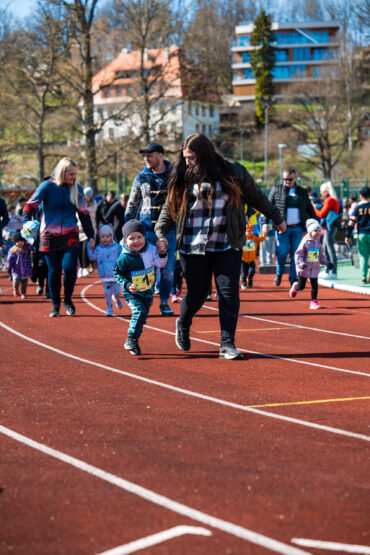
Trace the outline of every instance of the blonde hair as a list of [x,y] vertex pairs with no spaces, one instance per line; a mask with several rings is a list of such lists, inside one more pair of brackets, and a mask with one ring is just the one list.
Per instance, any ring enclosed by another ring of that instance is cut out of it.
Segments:
[[[73,168],[79,167],[76,161],[69,157],[63,157],[57,164],[54,169],[53,173],[53,177],[55,181],[58,186],[62,185],[64,182],[65,173]],[[77,207],[78,205],[78,201],[79,195],[77,183],[77,177],[74,184],[70,186],[70,199],[73,204]]]
[[337,196],[334,188],[331,182],[332,181],[327,181],[320,186],[320,193],[322,194],[327,193],[331,196],[335,198],[337,198]]

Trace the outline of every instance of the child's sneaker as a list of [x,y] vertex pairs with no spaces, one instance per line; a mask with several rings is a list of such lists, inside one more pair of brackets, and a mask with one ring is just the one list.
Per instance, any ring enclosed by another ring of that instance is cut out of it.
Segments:
[[122,309],[123,308],[123,304],[121,299],[117,296],[113,295],[113,298],[116,305],[118,309]]
[[178,302],[179,298],[177,295],[178,294],[173,294],[171,297],[171,302],[174,303]]
[[22,299],[26,299],[27,297],[27,295],[26,294],[22,294],[21,297]]
[[134,355],[135,356],[141,355],[141,350],[138,344],[138,340],[136,338],[128,336],[124,345],[125,350],[129,350],[130,354]]
[[109,308],[108,306],[105,316],[108,317],[112,317],[113,315],[113,309],[111,305]]
[[13,289],[13,296],[19,296],[20,294],[18,289],[14,288]]
[[322,308],[319,304],[317,300],[312,300],[310,303],[310,309],[318,309]]
[[296,296],[298,292],[298,282],[294,282],[292,285],[289,293],[292,298],[296,297]]
[[210,293],[208,296],[207,294],[206,301],[212,301],[212,296]]
[[247,287],[246,283],[242,283],[241,285],[241,289],[243,290],[247,289]]

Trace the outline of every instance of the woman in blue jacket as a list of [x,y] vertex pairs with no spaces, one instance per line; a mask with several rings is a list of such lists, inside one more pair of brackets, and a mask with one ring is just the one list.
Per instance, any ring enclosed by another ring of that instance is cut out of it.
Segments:
[[77,274],[78,248],[78,227],[77,214],[80,219],[83,229],[89,240],[89,247],[94,249],[94,231],[82,187],[77,182],[77,163],[68,156],[59,161],[52,176],[40,184],[25,206],[23,212],[23,222],[31,221],[35,214],[38,206],[43,202],[43,214],[40,227],[40,251],[44,253],[48,268],[48,277],[49,289],[53,307],[50,313],[50,318],[59,316],[61,297],[61,285],[62,271],[64,275],[64,305],[69,316],[75,314],[75,306],[71,301]]

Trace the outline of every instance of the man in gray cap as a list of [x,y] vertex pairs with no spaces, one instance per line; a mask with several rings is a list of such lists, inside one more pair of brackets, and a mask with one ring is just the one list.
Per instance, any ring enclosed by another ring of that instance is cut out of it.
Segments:
[[[170,162],[164,159],[164,148],[160,143],[152,142],[139,151],[144,155],[145,168],[137,174],[133,182],[125,214],[125,222],[135,218],[143,222],[147,241],[155,246],[157,238],[153,228],[157,222],[162,207],[166,201],[168,190],[167,186],[169,176],[172,166]],[[160,270],[161,275],[159,285],[160,307],[161,315],[170,317],[174,314],[168,304],[174,277],[174,269],[176,261],[176,255],[175,224],[166,237],[168,243],[167,252],[168,260],[164,268]]]

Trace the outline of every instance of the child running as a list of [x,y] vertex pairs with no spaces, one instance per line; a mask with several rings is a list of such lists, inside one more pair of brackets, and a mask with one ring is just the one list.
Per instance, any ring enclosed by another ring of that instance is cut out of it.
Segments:
[[21,289],[21,298],[26,300],[27,294],[27,286],[28,280],[32,275],[32,267],[31,256],[32,246],[27,243],[26,239],[22,236],[20,232],[14,234],[14,240],[15,244],[9,251],[5,266],[5,270],[11,270],[11,274],[13,285],[13,296],[19,296],[19,286]]
[[310,309],[317,309],[322,308],[317,301],[318,291],[318,277],[320,270],[320,265],[325,265],[330,269],[331,264],[327,262],[320,239],[322,232],[319,222],[314,219],[308,219],[306,223],[307,233],[303,238],[298,248],[295,253],[295,261],[298,281],[294,282],[290,290],[290,296],[294,298],[300,290],[304,290],[307,279],[310,279],[311,287],[311,296]]
[[243,248],[242,258],[241,275],[241,289],[246,289],[248,283],[248,287],[253,287],[253,279],[256,270],[255,261],[257,254],[258,245],[266,239],[266,234],[259,237],[254,234],[254,227],[250,222],[246,230],[246,243]]
[[87,243],[87,250],[88,256],[91,261],[96,261],[98,273],[101,279],[104,290],[105,298],[107,306],[106,316],[109,317],[113,316],[112,297],[118,309],[122,309],[123,305],[120,296],[120,285],[116,282],[113,271],[116,263],[121,253],[121,246],[113,241],[113,228],[109,225],[102,225],[99,229],[100,243],[92,251]]
[[141,355],[141,350],[138,341],[147,318],[153,299],[155,276],[155,266],[164,267],[167,261],[166,239],[159,239],[157,250],[154,246],[147,243],[145,237],[145,228],[143,222],[134,219],[128,221],[122,228],[123,239],[122,240],[123,248],[114,270],[114,275],[117,281],[123,288],[123,296],[131,311],[132,315],[128,332],[128,337],[123,347],[133,355]]

